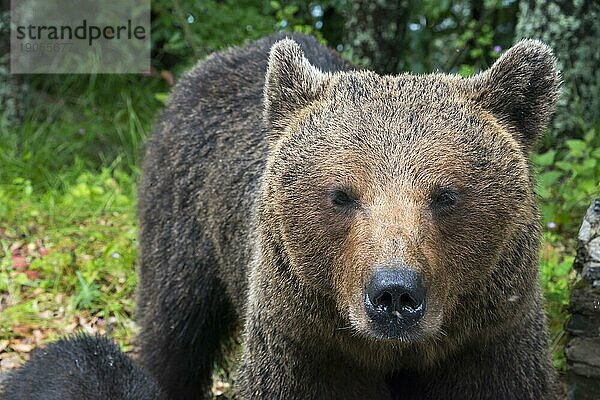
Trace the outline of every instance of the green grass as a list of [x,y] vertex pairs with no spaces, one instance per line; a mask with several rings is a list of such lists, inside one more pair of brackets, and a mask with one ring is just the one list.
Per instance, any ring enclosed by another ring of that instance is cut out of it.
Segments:
[[134,288],[136,283],[135,266],[136,254],[135,179],[119,170],[106,168],[97,173],[84,173],[71,181],[63,182],[60,189],[47,189],[40,191],[27,180],[16,178],[0,187],[0,241],[2,257],[0,263],[0,294],[3,298],[0,322],[0,340],[11,340],[36,329],[43,330],[51,340],[64,332],[92,324],[88,329],[109,332],[124,345],[131,339]]
[[[32,77],[23,96],[27,111],[21,125],[0,132],[0,369],[10,367],[27,358],[29,348],[79,329],[109,334],[118,340],[125,350],[129,349],[135,327],[132,321],[136,278],[135,270],[137,229],[135,214],[137,169],[144,141],[162,104],[156,98],[155,93],[168,91],[168,86],[160,78],[112,75],[83,77],[67,76]],[[14,358],[6,362],[8,352]]]
[[167,82],[155,77],[143,77],[128,75],[78,76],[60,75],[60,84],[55,81],[59,78],[52,76],[43,79],[35,77],[31,79],[23,95],[26,113],[22,124],[8,131],[0,131],[0,182],[10,182],[17,177],[30,180],[39,190],[60,187],[61,182],[71,182],[84,172],[93,171],[112,165],[131,173],[139,162],[145,138],[151,130],[157,111],[162,105],[155,94],[168,91]]

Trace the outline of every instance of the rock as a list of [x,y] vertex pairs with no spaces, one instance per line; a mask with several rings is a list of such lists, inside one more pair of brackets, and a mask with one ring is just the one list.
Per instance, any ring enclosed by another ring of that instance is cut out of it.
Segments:
[[566,354],[569,360],[574,363],[585,364],[590,367],[588,377],[594,376],[600,378],[600,338],[582,338],[576,337],[570,341],[566,348]]
[[567,380],[568,384],[567,393],[567,399],[572,400],[599,400],[598,393],[600,393],[600,380],[596,378],[588,378],[582,375],[577,374],[570,370],[567,372]]
[[591,260],[598,261],[600,261],[600,237],[593,238],[595,239],[590,240],[588,244],[587,243],[588,250],[588,254]]
[[572,335],[592,337],[596,336],[600,336],[600,317],[590,318],[580,314],[572,314],[570,320],[568,321],[566,329]]
[[571,304],[569,308],[572,314],[581,314],[587,317],[593,318],[596,317],[600,317],[600,288],[591,286],[589,281],[581,279],[572,287],[571,300]]
[[583,222],[578,235],[578,240],[579,240],[585,243],[589,242],[592,238],[600,236],[600,225],[598,221],[600,217],[596,214],[594,204],[588,210],[586,217]]
[[573,268],[578,272],[577,280],[572,289],[569,310],[571,316],[565,328],[571,337],[565,349],[567,361],[567,399],[572,400],[600,400],[600,200],[595,200],[589,208],[585,217],[578,235],[578,249]]
[[592,281],[599,280],[600,278],[600,262],[590,261],[584,265],[584,267],[582,270],[582,277],[585,279]]

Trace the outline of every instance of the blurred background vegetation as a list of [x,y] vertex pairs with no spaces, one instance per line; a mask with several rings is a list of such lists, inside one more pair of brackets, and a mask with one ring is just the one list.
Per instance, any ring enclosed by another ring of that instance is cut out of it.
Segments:
[[444,71],[469,76],[490,66],[505,50],[521,37],[541,38],[555,49],[563,75],[563,96],[551,128],[531,157],[537,173],[544,229],[540,279],[546,295],[556,368],[564,370],[563,328],[578,227],[590,200],[600,195],[599,50],[600,3],[593,1],[535,1],[497,0],[445,1],[328,0],[309,2],[290,0],[152,0],[152,72],[146,75],[9,75],[7,67],[8,1],[4,0],[0,23],[0,141],[0,371],[22,363],[34,346],[76,329],[109,333],[128,351],[136,327],[132,324],[136,250],[136,187],[143,144],[174,83],[188,69],[209,53],[281,30],[298,31],[312,34],[353,62],[381,73]]

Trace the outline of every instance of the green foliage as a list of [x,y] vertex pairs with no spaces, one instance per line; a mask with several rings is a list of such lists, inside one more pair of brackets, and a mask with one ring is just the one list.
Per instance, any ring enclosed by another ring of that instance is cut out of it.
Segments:
[[152,46],[154,50],[154,63],[157,68],[187,67],[214,51],[219,50],[227,46],[240,44],[247,40],[258,38],[275,31],[276,20],[269,1],[241,0],[210,1],[180,0],[157,0],[152,3],[152,9],[154,17],[152,27]]
[[307,3],[302,1],[291,1],[281,2],[273,0],[270,3],[272,8],[275,12],[275,16],[277,21],[277,27],[282,30],[288,30],[312,35],[320,39],[325,44],[321,31],[313,25],[309,19],[310,11],[307,6]]
[[103,165],[117,164],[126,169],[139,163],[142,144],[151,130],[157,110],[162,104],[155,98],[154,93],[167,90],[167,84],[159,78],[127,75],[72,76],[68,75],[43,79],[41,75],[29,78],[30,96],[27,100],[28,106],[21,123],[11,128],[0,129],[0,182],[9,182],[15,177],[27,179],[37,185],[53,186],[57,181],[57,173],[76,176],[89,169],[97,169]]
[[512,1],[402,1],[384,1],[352,0],[342,10],[347,20],[345,26],[345,52],[349,58],[369,68],[386,73],[394,73],[405,71],[423,73],[439,70],[451,72],[459,72],[465,76],[487,68],[501,52],[512,44],[512,33],[516,22],[517,3]]
[[[62,176],[63,182],[60,187],[46,188],[32,184],[30,180],[16,177],[8,184],[0,184],[0,291],[4,294],[0,325],[0,340],[13,338],[19,330],[29,326],[59,334],[68,330],[75,316],[100,324],[104,330],[112,330],[117,339],[130,341],[132,331],[133,293],[136,281],[134,264],[136,259],[135,181],[130,175],[118,170],[103,168],[99,173],[85,172],[75,179],[69,174]],[[15,262],[17,253],[22,254],[27,263],[18,266]]]
[[259,38],[279,30],[295,31],[314,35],[321,38],[322,13],[314,11],[316,6],[320,11],[325,4],[315,4],[294,0],[226,0],[222,1],[166,0],[155,0],[152,5],[154,18],[152,28],[153,65],[158,69],[174,69],[177,75],[198,60],[215,51],[234,45],[238,45],[250,40]]
[[549,324],[551,340],[551,347],[554,366],[559,371],[564,372],[566,368],[566,362],[563,348],[565,344],[564,328],[567,318],[567,308],[570,292],[570,284],[573,278],[573,271],[572,267],[574,259],[572,246],[565,247],[560,236],[554,233],[546,232],[544,237],[540,259],[540,281],[546,302],[546,312]]
[[600,196],[600,125],[586,133],[582,139],[567,139],[562,144],[543,153],[533,155],[532,159],[538,170],[538,181],[536,190],[541,199],[541,212],[547,227],[563,233],[566,237],[575,238],[578,229],[585,211],[592,199]]
[[566,363],[563,348],[565,344],[564,327],[567,317],[566,307],[569,301],[570,285],[573,279],[573,266],[577,233],[584,214],[592,199],[600,197],[600,124],[595,128],[584,135],[583,139],[567,139],[560,144],[541,153],[533,154],[532,158],[537,174],[537,182],[536,191],[540,198],[540,209],[546,229],[540,260],[540,279],[546,300],[546,309],[550,325],[554,365],[560,371],[565,371]]

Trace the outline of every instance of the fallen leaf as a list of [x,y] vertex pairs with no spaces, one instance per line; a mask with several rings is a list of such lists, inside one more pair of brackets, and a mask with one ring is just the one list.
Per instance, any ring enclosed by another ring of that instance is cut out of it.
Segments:
[[66,326],[64,330],[66,333],[70,333],[74,332],[74,331],[78,326],[79,325],[75,322],[73,322]]
[[45,337],[46,337],[42,331],[38,329],[34,329],[32,333],[33,333],[33,337],[37,346],[43,344]]
[[33,346],[30,344],[19,342],[12,342],[10,346],[13,350],[18,352],[27,353],[33,350]]
[[39,279],[39,275],[40,275],[39,271],[27,270],[26,269],[25,273],[27,277],[31,280],[35,280]]
[[17,255],[13,255],[12,258],[12,265],[17,271],[22,272],[29,266],[29,261],[28,263],[25,256]]
[[6,370],[16,368],[20,366],[22,362],[20,357],[18,353],[10,352],[12,353],[4,353],[0,354],[0,370]]
[[22,254],[21,247],[24,244],[20,241],[17,241],[12,244],[10,248],[11,255],[18,255]]
[[16,325],[18,326],[13,326],[12,329],[13,333],[19,336],[26,337],[30,335],[32,328],[31,326],[23,325]]

